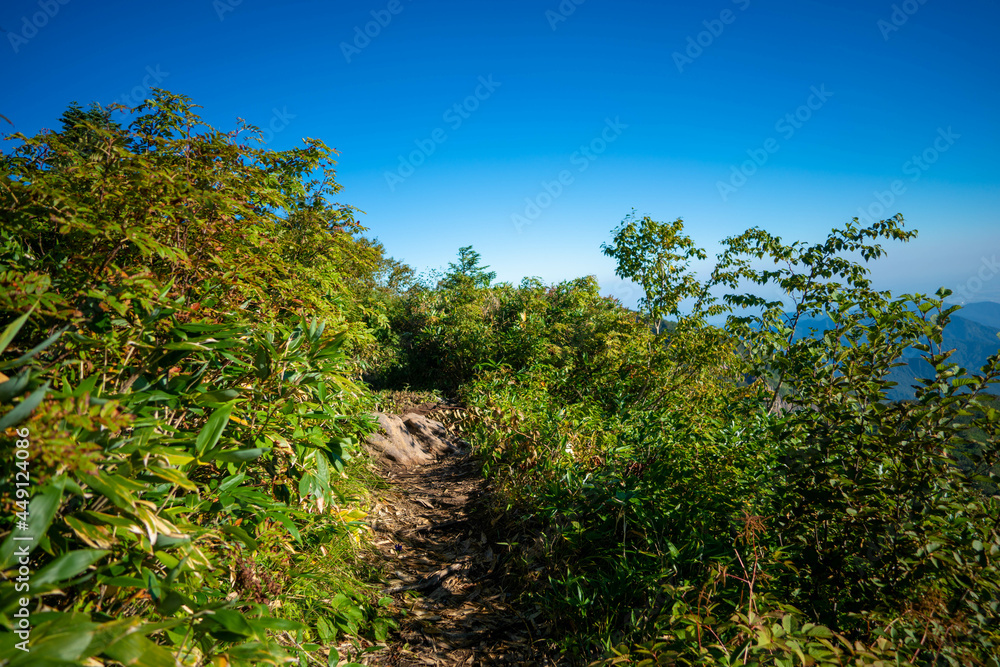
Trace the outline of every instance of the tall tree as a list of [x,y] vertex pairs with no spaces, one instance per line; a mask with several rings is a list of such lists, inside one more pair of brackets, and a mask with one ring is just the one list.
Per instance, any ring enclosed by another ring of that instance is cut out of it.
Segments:
[[602,244],[603,253],[617,260],[616,276],[640,283],[646,295],[639,301],[641,307],[659,335],[664,317],[669,316],[679,317],[680,302],[689,297],[700,296],[702,290],[693,273],[688,271],[691,259],[706,259],[705,251],[695,246],[691,239],[683,233],[683,221],[679,218],[671,223],[657,222],[646,216],[637,221],[633,210],[616,229],[612,245]]
[[488,288],[496,276],[496,272],[487,272],[488,266],[480,266],[481,255],[470,246],[459,248],[458,263],[449,263],[449,271],[441,281],[440,286],[446,288],[455,288],[465,286],[469,286],[477,288]]

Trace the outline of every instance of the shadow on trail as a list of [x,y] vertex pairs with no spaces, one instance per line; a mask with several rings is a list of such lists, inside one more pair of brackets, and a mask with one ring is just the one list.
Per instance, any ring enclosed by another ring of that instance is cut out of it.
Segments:
[[[400,626],[385,650],[366,655],[365,664],[405,667],[415,665],[555,665],[555,657],[548,654],[543,628],[537,622],[539,611],[514,606],[513,592],[504,587],[502,548],[489,518],[490,494],[477,462],[465,448],[457,453],[443,456],[428,464],[405,467],[385,462],[380,473],[391,487],[368,515],[387,582],[383,594],[393,598],[399,611],[396,619]],[[445,406],[422,406],[424,415]]]

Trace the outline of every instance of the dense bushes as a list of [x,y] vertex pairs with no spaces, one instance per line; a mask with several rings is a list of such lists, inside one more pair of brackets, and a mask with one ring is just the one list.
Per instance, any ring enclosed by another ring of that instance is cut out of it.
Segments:
[[627,358],[639,359],[646,328],[611,299],[599,296],[596,279],[588,277],[549,287],[534,279],[527,279],[517,288],[507,284],[478,288],[462,283],[437,289],[412,289],[390,307],[388,318],[399,356],[383,372],[386,382],[454,390],[475,378],[485,368],[507,367],[518,370],[544,365],[571,381],[559,386],[568,392],[574,382],[582,387],[600,386],[599,378],[616,382]]
[[[1,621],[10,629],[22,607],[31,615],[31,653],[17,650],[22,638],[8,631],[0,635],[0,655],[11,664],[77,664],[93,657],[129,664],[274,664],[314,651],[343,633],[384,636],[387,626],[358,580],[356,550],[365,485],[346,476],[368,474],[348,460],[370,425],[363,415],[371,400],[356,379],[359,359],[374,341],[361,319],[378,306],[348,292],[345,265],[355,282],[373,284],[376,267],[386,262],[376,245],[359,239],[350,209],[327,202],[336,191],[330,150],[317,140],[282,153],[252,148],[239,132],[223,134],[202,124],[189,100],[160,91],[122,128],[106,110],[73,108],[64,115],[62,131],[7,138],[12,146],[0,161],[0,317],[5,325],[0,400],[14,407],[2,416],[4,469],[21,470],[32,495],[30,505],[12,473],[0,482],[4,518],[23,517],[0,547],[0,568],[8,572],[30,563],[30,592],[0,583]],[[32,557],[20,560],[27,543]]]
[[[884,253],[877,239],[910,239],[896,218],[863,229],[852,222],[818,245],[791,244],[756,229],[728,240],[711,280],[703,285],[687,269],[686,262],[703,254],[684,236],[681,221],[667,225],[628,217],[605,252],[619,260],[620,275],[651,286],[643,303],[644,322],[599,296],[592,282],[432,290],[411,293],[392,314],[398,331],[404,331],[403,363],[431,359],[442,365],[419,368],[432,383],[452,379],[474,414],[467,427],[508,507],[521,517],[511,528],[522,533],[510,552],[527,595],[546,608],[567,653],[578,658],[610,650],[612,664],[997,664],[1000,578],[1000,500],[987,491],[996,488],[998,415],[987,392],[1000,378],[1000,356],[972,374],[950,366],[941,338],[950,313],[939,297],[892,296],[870,289],[866,269],[845,255],[875,258]],[[893,364],[914,347],[938,370],[911,403],[888,402]],[[747,283],[774,284],[789,297],[784,303],[735,292],[717,301],[719,287],[738,288]],[[833,326],[817,338],[795,339],[798,319],[828,317]],[[707,325],[705,319],[738,307],[724,330]],[[678,319],[672,328],[650,327],[666,314]],[[757,270],[760,260],[774,260],[776,270]],[[744,376],[770,378],[742,387]]]

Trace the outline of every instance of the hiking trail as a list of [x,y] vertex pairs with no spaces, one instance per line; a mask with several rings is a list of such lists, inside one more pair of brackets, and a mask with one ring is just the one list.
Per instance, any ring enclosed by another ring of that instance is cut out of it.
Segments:
[[[389,486],[370,511],[368,519],[386,580],[381,594],[394,598],[399,629],[390,634],[387,648],[362,656],[361,664],[406,667],[418,665],[462,666],[483,665],[554,665],[543,630],[536,622],[540,612],[516,607],[504,583],[504,546],[499,545],[487,508],[489,489],[467,444],[441,423],[427,419],[427,415],[441,415],[444,420],[462,408],[442,403],[427,403],[401,411],[403,418],[380,414],[385,431],[394,438],[393,425],[403,423],[426,457],[414,452],[411,443],[393,458],[392,444],[381,443],[380,474]],[[407,458],[418,458],[420,463],[401,464]],[[438,443],[429,440],[428,430],[433,430]]]

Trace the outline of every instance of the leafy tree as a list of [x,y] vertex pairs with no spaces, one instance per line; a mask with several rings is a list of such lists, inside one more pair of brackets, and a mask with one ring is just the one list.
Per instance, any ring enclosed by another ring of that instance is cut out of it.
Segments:
[[[614,243],[602,245],[603,253],[617,260],[616,276],[640,283],[644,291],[640,306],[657,337],[650,345],[646,358],[645,386],[633,395],[634,409],[652,410],[673,396],[691,398],[688,388],[714,386],[709,395],[742,374],[743,359],[735,354],[736,340],[730,333],[707,324],[705,316],[722,313],[724,308],[714,305],[707,286],[702,284],[689,267],[693,260],[706,258],[706,254],[684,232],[683,220],[678,219],[671,223],[661,223],[646,216],[638,220],[633,210],[614,231]],[[685,299],[695,299],[690,313],[682,315],[681,304]],[[671,323],[666,320],[668,316],[675,319]]]
[[680,304],[684,299],[701,295],[701,285],[689,268],[692,259],[706,259],[706,253],[683,233],[683,221],[679,218],[672,223],[660,223],[646,216],[637,221],[634,210],[615,230],[613,244],[602,244],[603,253],[617,260],[616,276],[639,283],[645,292],[640,304],[657,333],[661,333],[664,317],[680,318]]
[[120,139],[124,138],[123,130],[119,123],[112,119],[113,109],[106,109],[93,102],[85,111],[78,103],[74,102],[59,118],[60,123],[62,128],[60,134],[62,138],[75,155],[85,158],[95,154],[99,149],[101,144],[106,142],[109,134]]
[[[793,307],[750,294],[730,294],[725,301],[735,306],[761,309],[760,315],[731,316],[729,326],[741,336],[759,372],[772,372],[778,378],[769,402],[773,409],[781,385],[788,385],[792,412],[773,426],[780,459],[772,480],[775,545],[795,566],[794,573],[777,570],[771,584],[818,621],[851,633],[892,633],[906,652],[942,655],[960,663],[996,650],[997,639],[986,630],[1000,619],[996,596],[1000,586],[1000,568],[983,554],[1000,552],[999,497],[985,495],[974,479],[954,463],[962,452],[974,451],[983,482],[997,482],[989,472],[1000,458],[1000,415],[990,409],[990,387],[1000,382],[1000,353],[970,375],[948,360],[952,353],[943,346],[943,331],[956,307],[942,305],[950,290],[940,290],[935,298],[909,294],[898,298],[872,288],[867,268],[844,254],[852,253],[867,261],[885,254],[877,239],[908,241],[916,232],[904,230],[901,215],[864,228],[854,220],[819,244],[790,243],[756,229],[728,240],[714,278],[734,288],[740,280],[776,285],[790,297]],[[916,401],[890,403],[891,372],[909,348],[919,350],[936,376],[921,380]],[[795,340],[794,331],[801,317],[830,317],[831,327],[816,337]],[[751,262],[768,259],[780,268],[759,270]],[[919,613],[912,612],[912,600],[923,600]],[[973,434],[978,428],[980,445],[973,445]]]
[[[747,340],[747,348],[759,366],[759,372],[777,372],[771,407],[776,404],[782,388],[783,352],[793,345],[797,326],[802,319],[816,317],[838,309],[838,303],[849,298],[863,311],[884,306],[892,296],[888,293],[872,290],[869,269],[843,254],[857,254],[866,262],[885,255],[884,247],[874,241],[882,239],[906,242],[916,236],[916,231],[903,229],[903,217],[897,216],[866,227],[860,226],[856,217],[842,229],[833,229],[824,242],[810,245],[800,240],[784,246],[780,238],[756,227],[724,241],[725,248],[712,275],[710,284],[736,289],[746,281],[758,285],[775,284],[791,302],[764,298],[752,293],[730,293],[723,298],[726,305],[751,314],[729,317],[728,327]],[[753,262],[767,259],[778,268],[757,270]],[[752,314],[754,309],[760,309],[760,314]]]
[[449,270],[442,279],[440,286],[446,289],[453,289],[465,287],[470,287],[478,289],[489,287],[496,276],[496,272],[487,272],[488,266],[480,266],[480,254],[474,250],[472,246],[466,246],[459,249],[458,258],[458,263],[449,263]]

